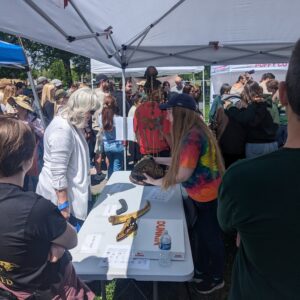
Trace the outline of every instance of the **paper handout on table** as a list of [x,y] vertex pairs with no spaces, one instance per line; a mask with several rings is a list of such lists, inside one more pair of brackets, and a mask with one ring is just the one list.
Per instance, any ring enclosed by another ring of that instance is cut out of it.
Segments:
[[102,236],[101,234],[88,234],[85,238],[81,248],[81,252],[84,253],[94,254],[98,251],[100,243]]
[[125,269],[129,268],[138,269],[149,269],[150,265],[150,260],[146,259],[133,259],[131,256],[131,246],[129,245],[124,245],[120,246],[116,245],[108,245],[105,250],[102,256],[102,258],[100,262],[100,267],[110,267],[120,269]]
[[103,207],[102,216],[107,217],[111,216],[116,214],[116,210],[121,206],[117,204],[103,204]]
[[170,190],[165,190],[160,187],[152,187],[154,186],[149,187],[145,186],[147,187],[144,187],[144,192],[143,197],[148,200],[153,201],[163,202],[167,202],[170,198]]

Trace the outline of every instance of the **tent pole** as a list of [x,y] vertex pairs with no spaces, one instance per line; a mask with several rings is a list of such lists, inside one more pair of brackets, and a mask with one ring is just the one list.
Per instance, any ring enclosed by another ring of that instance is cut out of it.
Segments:
[[91,87],[93,91],[94,89],[93,78],[93,74],[91,70],[91,76],[90,74],[91,78]]
[[34,83],[29,65],[27,56],[23,45],[22,40],[19,36],[18,38],[19,42],[23,50],[24,55],[27,63],[27,75],[31,85],[34,98],[34,102],[37,108],[37,112],[41,120],[43,127],[46,128],[46,124],[45,122],[44,115],[43,115],[40,103],[36,90]]
[[205,81],[204,70],[203,68],[202,75],[202,90],[203,106],[203,117],[205,121],[205,113],[206,115],[205,110]]
[[122,97],[123,103],[122,101],[123,107],[123,138],[125,143],[124,148],[124,169],[126,172],[127,168],[127,127],[126,108],[126,100],[125,87],[126,83],[125,78],[125,67],[123,64],[122,69]]

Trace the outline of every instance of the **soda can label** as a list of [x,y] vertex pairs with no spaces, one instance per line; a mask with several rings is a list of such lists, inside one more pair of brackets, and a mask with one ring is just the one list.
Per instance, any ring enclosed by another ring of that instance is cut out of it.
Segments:
[[171,244],[170,243],[166,244],[168,243],[160,243],[160,247],[158,247],[162,250],[170,250],[171,248]]

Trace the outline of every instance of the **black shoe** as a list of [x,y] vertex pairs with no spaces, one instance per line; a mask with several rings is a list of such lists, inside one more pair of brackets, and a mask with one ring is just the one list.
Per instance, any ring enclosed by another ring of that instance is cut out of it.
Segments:
[[195,288],[198,293],[203,294],[209,294],[215,291],[216,290],[220,289],[224,287],[225,283],[223,279],[219,280],[207,281],[203,281],[195,285]]
[[204,281],[205,279],[205,278],[204,274],[199,272],[196,270],[194,272],[194,276],[190,281],[192,282],[199,283]]

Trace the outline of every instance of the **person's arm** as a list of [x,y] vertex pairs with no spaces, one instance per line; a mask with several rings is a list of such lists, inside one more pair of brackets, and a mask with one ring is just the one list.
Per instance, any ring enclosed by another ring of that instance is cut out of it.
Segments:
[[68,199],[67,188],[60,190],[55,190],[57,197],[57,204],[59,209],[61,213],[64,217],[66,219],[68,219],[70,216],[70,203],[68,203]]
[[77,234],[75,230],[63,217],[55,205],[51,201],[47,200],[40,196],[36,195],[37,198],[35,203],[31,210],[30,214],[27,220],[26,225],[24,232],[25,237],[28,241],[33,240],[50,243],[48,259],[51,262],[55,262],[60,259],[63,254],[65,249],[71,249],[77,245]]
[[[181,183],[187,181],[191,176],[194,170],[189,168],[179,167],[178,172],[176,178],[176,183]],[[143,180],[143,182],[153,185],[157,186],[161,186],[163,182],[163,179],[164,177],[157,179],[155,179],[151,177],[145,173],[142,174],[146,177],[146,180]]]
[[60,246],[66,249],[71,249],[75,247],[76,247],[77,243],[78,243],[77,234],[75,229],[71,224],[67,223],[67,226],[65,232],[61,235],[52,241],[52,243]]
[[219,224],[221,228],[224,232],[232,233],[236,231],[234,219],[236,207],[236,203],[235,198],[233,194],[235,189],[235,182],[233,182],[233,177],[231,176],[232,170],[229,170],[224,176],[221,185],[219,189],[218,198],[218,206],[217,215]]
[[35,133],[39,138],[43,138],[44,132],[44,130],[41,120],[37,118],[36,118],[30,123],[29,123],[30,125],[33,129]]
[[170,166],[171,164],[172,157],[154,157],[155,162],[159,164]]
[[[54,131],[49,138],[50,150],[50,169],[52,176],[52,180],[51,184],[55,191],[57,196],[57,202],[59,208],[63,204],[69,200],[67,191],[68,187],[67,176],[67,171],[69,166],[69,162],[74,146],[74,138],[70,128],[57,128],[55,133]],[[65,209],[61,209],[62,214],[66,218],[68,218],[70,213],[69,210],[71,209],[65,205]]]
[[235,107],[231,107],[225,111],[228,117],[233,119],[239,123],[243,125],[247,125],[255,119],[255,108],[253,104],[251,104],[245,109],[239,109]]
[[[199,141],[200,137],[199,132],[190,132],[183,140],[181,144],[181,150],[179,160],[179,166],[178,171],[176,177],[176,183],[181,183],[187,181],[192,175],[197,165],[199,160],[200,150],[200,145]],[[163,178],[157,179],[152,178],[146,174],[143,175],[147,178],[144,182],[154,185],[162,185]],[[169,159],[171,158],[166,158]]]

